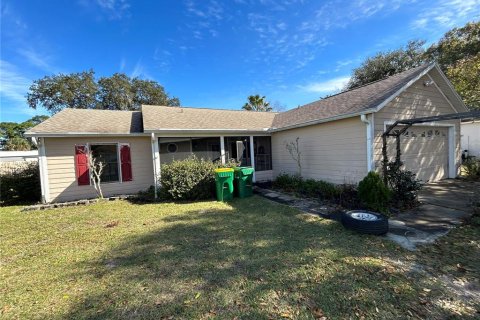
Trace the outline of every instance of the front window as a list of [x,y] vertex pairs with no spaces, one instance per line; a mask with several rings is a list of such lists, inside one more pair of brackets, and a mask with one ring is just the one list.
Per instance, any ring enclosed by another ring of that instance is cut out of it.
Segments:
[[117,144],[100,144],[98,145],[91,145],[90,148],[93,156],[97,162],[101,162],[105,165],[101,176],[101,183],[110,182],[119,182],[119,170],[118,159]]
[[159,144],[160,160],[161,164],[171,163],[173,161],[186,159],[194,155],[199,159],[214,161],[220,161],[220,137],[161,137],[159,140]]
[[227,160],[234,159],[241,164],[239,166],[251,166],[250,145],[250,137],[246,136],[241,137],[225,137],[225,151]]

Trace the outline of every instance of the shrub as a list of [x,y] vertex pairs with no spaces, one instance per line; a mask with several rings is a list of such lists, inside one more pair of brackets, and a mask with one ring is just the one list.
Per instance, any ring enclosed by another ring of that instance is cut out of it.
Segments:
[[358,188],[358,196],[363,205],[364,205],[369,209],[380,212],[387,213],[388,211],[388,206],[391,198],[391,194],[389,189],[386,187],[378,173],[373,172],[369,172],[365,178],[359,183]]
[[310,179],[303,180],[300,176],[296,175],[290,175],[285,173],[280,175],[274,180],[273,185],[276,188],[289,192],[296,192],[302,195],[309,197],[319,197],[325,199],[335,199],[339,194],[339,189],[333,184],[325,181]]
[[185,200],[193,200],[208,199],[213,197],[215,188],[215,181],[214,170],[218,165],[207,160],[199,159],[195,157],[162,165],[161,172],[162,172],[160,182],[161,184],[160,195],[162,199]]
[[352,210],[359,209],[361,208],[360,201],[358,195],[358,191],[355,185],[349,184],[343,184],[337,186],[337,190],[338,194],[336,198],[337,203],[341,206],[347,209]]
[[415,174],[410,171],[401,169],[403,162],[391,162],[387,164],[386,176],[389,188],[392,190],[392,198],[396,206],[400,208],[409,208],[414,206],[417,204],[418,192],[422,187],[423,185],[420,180],[415,178]]
[[297,175],[291,175],[285,173],[279,174],[273,182],[273,187],[276,188],[281,189],[288,192],[292,192],[297,191],[301,188],[303,181],[301,177]]
[[320,194],[319,185],[317,181],[313,179],[308,179],[306,180],[302,180],[298,191],[302,194],[308,197],[315,197],[320,196]]
[[340,193],[339,191],[340,191],[339,187],[335,185],[332,183],[320,180],[316,182],[321,196],[326,199],[334,199],[338,197]]
[[149,189],[143,190],[138,192],[135,198],[131,199],[132,202],[139,203],[147,203],[154,202],[155,200],[155,188],[153,185],[148,188]]
[[465,176],[469,179],[475,180],[479,180],[480,178],[480,159],[476,159],[475,157],[467,157],[463,163],[463,170],[465,174]]
[[22,166],[17,169],[2,173],[0,176],[0,201],[3,205],[7,205],[23,203],[36,202],[41,200],[41,188],[38,162],[34,162],[32,161]]

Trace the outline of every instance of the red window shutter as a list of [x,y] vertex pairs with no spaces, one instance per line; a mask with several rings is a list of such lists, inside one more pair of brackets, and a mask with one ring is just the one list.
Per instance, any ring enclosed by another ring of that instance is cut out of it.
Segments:
[[131,157],[130,146],[128,145],[121,145],[120,151],[121,165],[122,181],[132,181],[133,177],[132,174]]
[[76,169],[76,175],[79,187],[81,185],[89,185],[90,183],[88,163],[87,146],[81,145],[77,145],[79,146],[75,146]]

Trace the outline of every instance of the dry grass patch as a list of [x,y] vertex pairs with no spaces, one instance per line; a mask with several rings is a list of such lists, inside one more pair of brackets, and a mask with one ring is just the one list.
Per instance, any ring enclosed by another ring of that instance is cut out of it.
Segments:
[[295,210],[257,197],[225,203],[212,202],[148,204],[142,205],[121,201],[101,203],[90,206],[65,208],[21,214],[19,207],[0,208],[1,286],[0,290],[1,316],[6,319],[26,318],[123,319],[222,319],[226,318],[251,319],[339,319],[352,318],[379,319],[457,317],[475,317],[475,308],[451,310],[434,301],[450,297],[439,284],[420,273],[399,267],[398,261],[412,261],[420,258],[433,259],[430,253],[410,254],[383,238],[359,235],[345,230],[338,223],[302,214]]

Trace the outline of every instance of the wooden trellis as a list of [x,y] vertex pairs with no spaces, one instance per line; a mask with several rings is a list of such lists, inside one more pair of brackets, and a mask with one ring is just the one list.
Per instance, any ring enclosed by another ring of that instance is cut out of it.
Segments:
[[[399,120],[395,121],[392,125],[388,126],[382,136],[383,144],[382,148],[383,160],[383,173],[385,185],[387,182],[387,167],[388,163],[387,144],[387,137],[395,137],[396,141],[396,155],[395,162],[398,164],[401,160],[401,146],[400,141],[401,135],[413,125],[415,124],[431,122],[464,119],[473,119],[480,118],[480,110],[474,111],[460,113],[456,113],[436,116],[418,118]],[[396,126],[400,125],[403,127],[399,130],[393,131]]]

